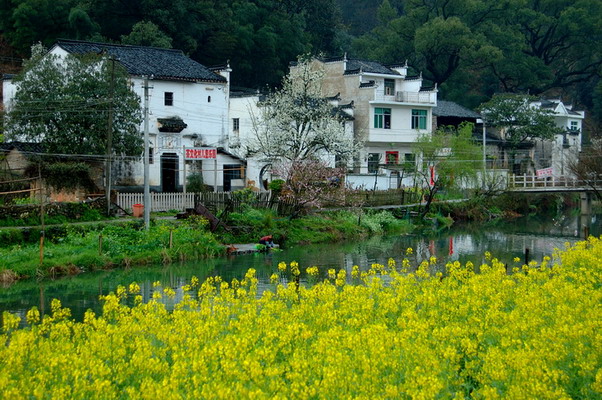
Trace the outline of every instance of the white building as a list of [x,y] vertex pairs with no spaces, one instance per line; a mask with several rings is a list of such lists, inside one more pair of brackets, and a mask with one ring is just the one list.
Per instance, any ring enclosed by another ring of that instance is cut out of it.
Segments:
[[[182,190],[186,176],[196,172],[203,173],[204,183],[219,190],[230,190],[243,186],[244,161],[227,151],[230,66],[210,69],[187,57],[179,50],[67,40],[59,40],[48,52],[63,57],[69,54],[105,53],[124,66],[130,77],[133,89],[140,97],[144,108],[145,79],[148,79],[150,149],[151,147],[150,186],[153,191],[171,192]],[[116,162],[112,171],[114,185],[121,190],[140,189],[143,184],[143,164],[142,157],[137,162]],[[184,148],[208,148],[217,150],[206,154],[217,154],[216,159],[188,160],[184,168]],[[8,105],[14,93],[15,87],[10,80],[4,80],[4,100]],[[142,136],[144,122],[140,128]]]
[[551,100],[541,100],[531,103],[532,106],[550,110],[553,114],[556,125],[564,130],[550,140],[539,140],[535,142],[534,151],[534,161],[536,169],[552,168],[552,174],[558,177],[571,175],[569,168],[570,163],[577,161],[582,147],[582,143],[583,121],[585,117],[585,111],[573,111],[572,106],[564,104],[560,99],[555,99]]
[[381,189],[397,188],[404,184],[410,184],[410,180],[401,183],[400,164],[407,162],[415,162],[412,146],[420,135],[432,133],[433,119],[432,110],[437,104],[437,87],[423,87],[422,75],[409,76],[407,63],[389,66],[370,61],[349,59],[345,56],[337,59],[317,60],[325,70],[325,79],[323,85],[324,94],[329,97],[339,93],[341,102],[354,102],[354,136],[365,143],[353,173],[348,174],[347,181],[353,186]]

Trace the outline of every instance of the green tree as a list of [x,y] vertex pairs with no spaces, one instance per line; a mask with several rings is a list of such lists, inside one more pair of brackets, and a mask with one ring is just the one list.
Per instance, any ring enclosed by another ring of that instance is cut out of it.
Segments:
[[159,27],[153,23],[148,21],[140,21],[133,26],[130,34],[121,36],[121,42],[124,44],[155,47],[166,48],[172,48],[172,39],[159,29]]
[[502,137],[510,151],[510,164],[514,167],[516,152],[520,146],[526,142],[538,139],[551,139],[557,134],[562,132],[562,128],[558,127],[555,123],[552,111],[532,105],[533,98],[527,95],[513,94],[497,94],[490,101],[481,105],[479,109],[485,120],[488,126],[497,127],[500,131]]
[[82,39],[88,37],[98,31],[99,25],[90,18],[85,2],[76,0],[20,0],[16,1],[0,1],[0,29],[10,45],[22,54],[26,54],[33,43],[39,41],[48,46],[54,43],[56,39],[62,37]]
[[425,204],[422,214],[423,218],[430,211],[430,207],[438,192],[445,188],[455,188],[476,183],[477,177],[477,172],[482,165],[481,161],[481,148],[473,142],[473,123],[463,123],[457,128],[441,128],[431,134],[421,135],[413,147],[413,151],[419,161],[416,175],[425,193]]
[[112,148],[116,154],[137,155],[141,153],[142,140],[140,134],[141,112],[139,97],[131,90],[127,74],[119,64],[96,55],[92,56],[78,57],[67,55],[63,59],[48,53],[40,44],[32,47],[32,58],[26,62],[24,69],[14,80],[16,87],[15,96],[8,105],[5,128],[7,138],[13,140],[24,140],[44,143],[47,150],[52,153],[97,155],[106,153],[108,113],[111,109],[113,117]]
[[532,94],[541,94],[551,89],[566,88],[602,75],[602,56],[602,18],[602,3],[598,0],[550,0],[546,1],[532,0],[511,0],[507,9],[495,22],[495,26],[486,32],[493,45],[502,50],[505,56],[492,64],[491,69],[499,81],[504,91],[527,91]]

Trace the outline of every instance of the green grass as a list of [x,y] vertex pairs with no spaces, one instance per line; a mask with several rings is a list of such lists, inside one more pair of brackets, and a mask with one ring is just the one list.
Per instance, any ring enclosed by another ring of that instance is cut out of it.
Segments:
[[[199,259],[224,254],[224,248],[209,231],[189,224],[176,225],[164,223],[155,225],[148,231],[131,226],[121,226],[109,225],[99,230],[82,232],[78,229],[68,230],[65,236],[53,242],[46,243],[44,250],[44,259],[41,266],[39,262],[39,244],[17,245],[0,249],[0,273],[9,269],[16,274],[17,278],[54,276],[121,266],[142,265],[156,263],[170,263],[175,261]],[[170,233],[172,237],[172,248],[169,247]]]

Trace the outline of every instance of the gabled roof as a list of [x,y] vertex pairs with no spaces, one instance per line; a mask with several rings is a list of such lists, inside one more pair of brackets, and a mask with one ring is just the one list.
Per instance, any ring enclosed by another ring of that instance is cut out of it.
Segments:
[[350,59],[347,61],[345,74],[350,74],[357,73],[361,70],[362,72],[380,74],[400,76],[398,72],[387,67],[377,62],[364,60]]
[[432,109],[433,115],[443,117],[476,118],[481,118],[481,115],[454,102],[450,101],[438,100],[437,102],[437,106]]
[[122,64],[130,75],[139,76],[152,76],[156,79],[193,81],[226,82],[225,78],[186,56],[181,50],[104,43],[59,39],[55,45],[72,54],[106,53]]

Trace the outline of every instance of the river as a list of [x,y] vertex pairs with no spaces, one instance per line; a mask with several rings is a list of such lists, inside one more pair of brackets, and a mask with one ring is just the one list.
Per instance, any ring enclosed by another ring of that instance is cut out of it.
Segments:
[[[487,250],[503,262],[515,266],[514,258],[518,257],[523,262],[527,248],[530,260],[541,261],[544,256],[553,256],[555,249],[564,249],[566,243],[573,243],[583,237],[585,225],[591,235],[598,236],[602,235],[602,215],[580,216],[578,212],[544,218],[531,217],[518,219],[511,222],[460,224],[425,235],[402,235],[375,237],[366,240],[331,244],[299,246],[268,254],[255,254],[226,257],[189,263],[94,272],[52,280],[37,281],[33,280],[19,282],[0,289],[0,311],[9,311],[23,316],[31,307],[36,306],[44,313],[50,310],[50,301],[54,298],[61,299],[62,305],[70,308],[74,317],[79,320],[88,308],[98,313],[103,305],[98,297],[115,290],[117,286],[136,282],[141,286],[144,299],[152,298],[153,282],[160,281],[165,286],[176,288],[187,283],[195,276],[202,280],[209,276],[221,275],[225,280],[241,279],[249,268],[256,268],[260,283],[260,291],[272,287],[269,283],[269,276],[277,270],[277,264],[282,261],[286,262],[297,261],[303,271],[310,266],[318,266],[323,273],[329,268],[344,268],[350,271],[354,264],[365,270],[373,263],[386,264],[389,258],[393,258],[399,264],[405,256],[406,249],[410,247],[415,251],[409,258],[413,265],[434,255],[438,259],[437,268],[443,270],[446,261],[471,261],[477,266],[485,261],[484,254]],[[183,294],[178,290],[175,300],[167,300],[169,308]]]

